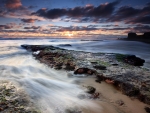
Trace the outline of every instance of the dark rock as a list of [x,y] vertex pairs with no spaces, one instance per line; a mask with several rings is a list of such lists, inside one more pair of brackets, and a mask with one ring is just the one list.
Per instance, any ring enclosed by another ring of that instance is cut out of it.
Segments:
[[63,69],[62,68],[63,63],[57,63],[56,65],[55,63],[54,69],[61,70],[59,69]]
[[120,106],[124,105],[124,102],[121,100],[117,100],[116,103],[117,104]]
[[145,61],[145,60],[135,56],[136,55],[126,55],[120,54],[116,54],[116,58],[118,61],[127,63],[131,65],[138,66],[143,66],[143,65]]
[[91,62],[91,64],[97,64],[97,62]]
[[57,45],[60,46],[73,46],[69,44],[59,44],[61,45]]
[[150,97],[148,97],[148,96],[143,94],[139,94],[138,97],[139,100],[145,103],[150,105]]
[[73,63],[67,62],[69,63],[65,64],[65,68],[64,69],[68,71],[73,71],[75,69],[75,65],[71,64]]
[[118,64],[114,63],[110,65],[114,66],[118,66]]
[[87,74],[91,75],[95,73],[95,71],[87,68],[78,68],[75,72],[74,70],[74,74]]
[[138,57],[137,57],[134,55],[127,55],[124,60],[125,62],[131,65],[138,66],[143,66],[143,63],[146,61],[142,59]]
[[150,32],[146,32],[142,35],[138,35],[135,33],[128,33],[128,37],[122,40],[134,41],[138,41],[148,43],[150,43]]
[[96,65],[92,67],[96,68],[94,69],[105,70],[106,70],[106,66],[100,65]]
[[131,97],[134,96],[134,97],[139,95],[140,93],[139,89],[134,87],[133,85],[129,84],[121,83],[120,86],[122,93],[126,95]]
[[133,39],[137,37],[137,34],[135,33],[128,33],[128,39]]
[[86,89],[87,87],[87,91],[86,92],[91,94],[95,93],[96,89],[95,88],[91,86],[87,86]]
[[144,38],[150,38],[150,32],[145,32],[144,34]]
[[148,113],[150,113],[150,108],[149,107],[145,107],[145,111]]
[[105,80],[105,79],[103,75],[96,75],[96,79],[95,82],[102,83],[100,82]]

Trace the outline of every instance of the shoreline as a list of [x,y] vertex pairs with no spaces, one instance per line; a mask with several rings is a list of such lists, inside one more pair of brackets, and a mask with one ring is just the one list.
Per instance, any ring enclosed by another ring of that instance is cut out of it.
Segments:
[[[68,72],[68,77],[95,76],[96,80],[95,79],[95,83],[99,85],[102,82],[109,84],[114,87],[120,91],[124,94],[132,98],[138,99],[147,104],[144,104],[146,108],[146,106],[150,107],[149,98],[150,95],[145,93],[149,93],[143,89],[140,88],[149,88],[149,84],[146,83],[145,80],[149,81],[148,74],[150,77],[150,71],[142,68],[133,66],[122,62],[118,62],[116,58],[116,54],[112,53],[108,54],[109,53],[93,53],[87,52],[62,49],[57,47],[52,46],[26,45],[22,45],[22,47],[32,52],[34,57],[42,63],[46,64],[47,65],[51,68],[53,68],[57,70],[61,70],[74,71],[74,73],[69,73]],[[95,65],[100,66],[102,65],[104,67],[96,67],[94,68]],[[105,67],[107,69],[101,69]],[[137,81],[136,78],[140,78]],[[75,72],[76,72],[78,73],[76,75]]]

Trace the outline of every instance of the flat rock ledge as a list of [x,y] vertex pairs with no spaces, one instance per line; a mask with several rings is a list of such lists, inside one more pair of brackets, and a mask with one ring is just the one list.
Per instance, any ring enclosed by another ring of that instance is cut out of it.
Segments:
[[[50,67],[55,69],[60,70],[60,69],[69,71],[68,74],[70,76],[78,76],[82,75],[89,76],[95,76],[95,82],[100,83],[103,81],[114,86],[124,94],[130,97],[134,97],[147,104],[150,105],[150,70],[139,66],[137,66],[131,65],[134,63],[129,63],[125,61],[122,59],[125,55],[120,54],[108,53],[95,53],[79,51],[69,50],[63,49],[56,47],[48,45],[22,45],[20,46],[31,52],[34,57],[42,63],[43,63]],[[71,75],[70,72],[74,71]]]

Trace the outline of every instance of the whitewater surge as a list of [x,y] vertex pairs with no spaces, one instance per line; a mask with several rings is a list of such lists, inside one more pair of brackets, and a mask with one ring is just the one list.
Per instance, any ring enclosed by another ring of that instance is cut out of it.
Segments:
[[16,88],[25,90],[34,103],[38,106],[42,113],[65,113],[70,112],[66,110],[74,110],[78,113],[80,113],[82,108],[83,109],[87,110],[89,106],[93,106],[93,108],[97,107],[97,109],[95,109],[100,111],[101,107],[91,102],[87,99],[80,99],[78,96],[81,94],[86,96],[87,94],[84,93],[83,89],[74,83],[75,79],[67,77],[67,72],[63,71],[56,71],[52,69],[51,69],[35,60],[30,53],[20,47],[21,42],[22,43],[27,43],[24,41],[18,41],[18,43],[13,43],[16,41],[10,41],[6,40],[8,41],[3,41],[3,44],[1,41],[0,54],[0,79],[2,80],[6,80],[10,81],[18,86],[19,87]]

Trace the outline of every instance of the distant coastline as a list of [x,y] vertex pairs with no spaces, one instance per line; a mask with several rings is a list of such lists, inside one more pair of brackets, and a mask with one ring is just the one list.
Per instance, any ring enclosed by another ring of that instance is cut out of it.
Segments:
[[146,32],[142,35],[138,35],[135,33],[128,33],[128,37],[126,38],[121,39],[123,38],[119,38],[119,40],[133,41],[137,41],[146,43],[150,44],[150,32]]

